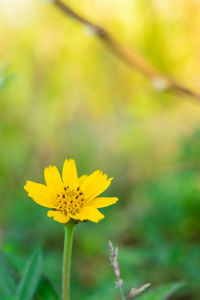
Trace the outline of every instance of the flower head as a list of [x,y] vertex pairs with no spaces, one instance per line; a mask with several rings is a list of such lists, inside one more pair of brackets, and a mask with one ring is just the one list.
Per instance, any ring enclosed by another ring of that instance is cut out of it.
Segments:
[[44,169],[44,176],[46,185],[41,184],[30,181],[27,181],[24,189],[28,192],[28,196],[32,198],[36,203],[45,207],[53,209],[48,211],[47,215],[60,223],[67,223],[71,218],[80,221],[88,220],[96,222],[104,218],[104,215],[97,209],[111,205],[117,202],[119,198],[113,197],[97,197],[108,188],[113,178],[108,179],[107,175],[98,170],[89,175],[84,175],[78,178],[75,161],[72,159],[66,159],[63,166],[62,175],[62,180],[58,169],[54,166],[50,166]]

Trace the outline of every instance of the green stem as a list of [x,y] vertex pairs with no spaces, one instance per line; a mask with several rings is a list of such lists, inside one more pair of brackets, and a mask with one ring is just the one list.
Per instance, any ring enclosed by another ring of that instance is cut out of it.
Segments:
[[76,224],[75,222],[71,220],[69,223],[65,224],[65,234],[64,243],[63,262],[63,272],[62,291],[63,295],[62,296],[62,300],[70,300],[70,278],[71,258],[72,246],[73,238],[73,234],[74,228]]

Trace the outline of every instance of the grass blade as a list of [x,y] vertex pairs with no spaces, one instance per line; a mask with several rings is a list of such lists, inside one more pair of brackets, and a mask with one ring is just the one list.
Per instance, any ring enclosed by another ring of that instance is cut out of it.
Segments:
[[2,293],[6,296],[11,297],[15,295],[16,291],[16,284],[9,271],[9,269],[5,261],[3,254],[1,254],[0,257],[0,289]]
[[16,300],[31,300],[33,297],[36,291],[42,272],[42,260],[40,251],[36,250],[30,257],[25,268],[22,279],[21,280],[18,287]]

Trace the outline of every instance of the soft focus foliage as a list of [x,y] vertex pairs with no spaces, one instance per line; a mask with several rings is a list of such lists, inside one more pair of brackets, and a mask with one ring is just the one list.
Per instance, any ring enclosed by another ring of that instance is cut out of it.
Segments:
[[[1,203],[0,226],[1,248],[10,262],[23,272],[25,260],[38,245],[44,250],[44,272],[48,274],[58,292],[60,288],[63,235],[62,226],[45,217],[46,211],[28,198],[23,188],[26,178],[42,183],[42,169],[50,164],[61,165],[66,157],[72,157],[76,159],[80,174],[89,173],[96,169],[101,169],[116,180],[105,196],[116,195],[120,200],[115,206],[103,209],[107,218],[97,225],[89,223],[78,226],[74,247],[72,283],[73,299],[108,300],[114,297],[114,277],[108,261],[107,241],[110,239],[120,246],[121,273],[128,289],[140,286],[146,282],[151,282],[153,286],[174,281],[186,280],[187,284],[183,291],[186,299],[199,300],[200,260],[200,106],[191,99],[172,93],[162,93],[154,89],[153,85],[141,75],[131,70],[116,58],[85,28],[64,16],[49,3],[42,1],[0,0],[0,142],[0,199]],[[200,5],[199,0],[109,0],[77,1],[68,2],[79,11],[103,25],[122,42],[136,49],[162,71],[175,77],[185,84],[198,90],[200,73],[199,63]]]

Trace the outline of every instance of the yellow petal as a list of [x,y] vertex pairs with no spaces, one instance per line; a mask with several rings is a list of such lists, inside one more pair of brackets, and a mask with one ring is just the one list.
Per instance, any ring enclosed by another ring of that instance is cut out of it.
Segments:
[[79,186],[81,186],[85,180],[88,176],[89,175],[82,175],[79,179]]
[[81,220],[81,221],[88,220],[89,220],[96,223],[100,221],[100,220],[104,218],[104,215],[102,213],[101,214],[97,208],[91,206],[87,206],[82,208],[81,209],[81,210],[79,214],[76,214],[75,218]]
[[91,200],[87,203],[87,205],[92,206],[98,208],[106,207],[111,205],[117,202],[118,200],[118,198],[116,197],[98,197],[100,198],[96,198]]
[[53,217],[54,220],[59,222],[62,223],[67,223],[70,219],[70,217],[65,215],[61,212],[57,211],[48,211],[47,214],[48,217]]
[[62,190],[63,185],[60,174],[58,170],[55,166],[50,166],[46,168],[45,167],[44,174],[45,181],[47,185],[52,192],[53,194],[58,193]]
[[67,158],[64,163],[63,168],[62,175],[63,181],[65,185],[70,187],[71,188],[75,188],[77,187],[79,182],[78,179],[77,171],[75,161],[72,159],[67,160]]
[[32,198],[36,203],[45,207],[52,208],[54,208],[55,207],[54,202],[54,198],[51,193],[48,187],[42,184],[36,183],[31,181],[27,181],[25,187],[24,185],[24,189],[28,192],[28,196]]
[[81,186],[81,190],[82,190],[85,196],[86,202],[88,199],[88,201],[94,198],[95,198],[103,192],[108,188],[113,178],[108,179],[106,174],[103,174],[100,170],[96,171],[87,177],[83,182]]

